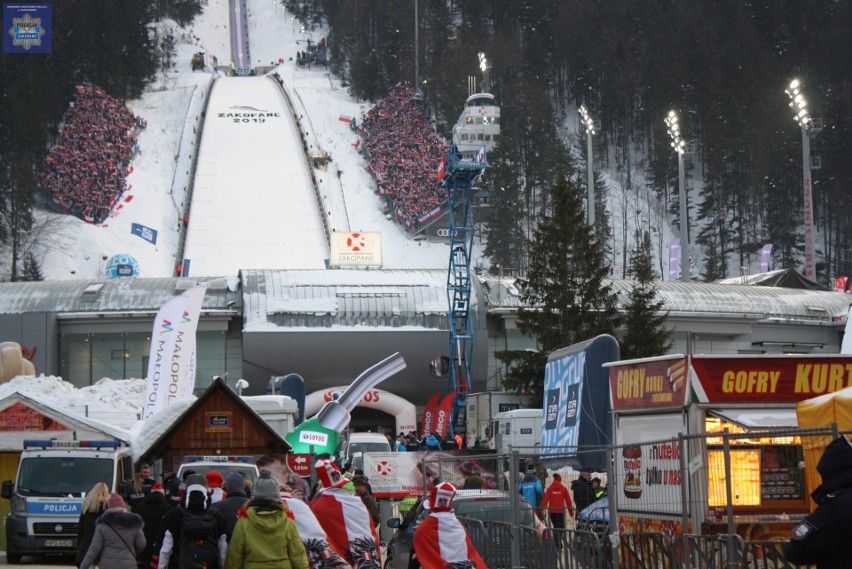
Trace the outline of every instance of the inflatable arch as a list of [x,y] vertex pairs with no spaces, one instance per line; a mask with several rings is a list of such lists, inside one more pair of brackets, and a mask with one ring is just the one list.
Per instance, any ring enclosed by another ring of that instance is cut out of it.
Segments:
[[[411,431],[416,431],[416,409],[414,404],[392,393],[374,388],[366,392],[357,406],[380,410],[395,417],[396,425],[395,434],[400,432],[407,433]],[[305,417],[312,417],[317,414],[325,403],[339,398],[349,386],[340,386],[314,392],[305,397]]]

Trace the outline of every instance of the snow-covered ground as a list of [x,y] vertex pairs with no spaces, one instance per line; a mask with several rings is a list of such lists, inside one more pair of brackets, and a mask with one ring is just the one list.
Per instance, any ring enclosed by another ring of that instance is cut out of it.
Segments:
[[[230,62],[227,0],[208,0],[203,13],[185,30],[165,22],[160,27],[170,26],[176,34],[177,44],[174,69],[159,77],[141,98],[127,103],[133,113],[147,120],[147,128],[138,136],[142,153],[135,161],[128,182],[131,187],[113,216],[101,226],[90,225],[69,215],[40,211],[37,224],[44,229],[33,251],[47,280],[104,278],[106,261],[115,254],[127,254],[138,260],[141,277],[171,277],[177,263],[180,223],[185,212],[191,156],[197,151],[193,133],[200,126],[203,101],[212,79],[211,73],[193,72],[189,63],[193,54],[202,50],[216,55],[220,62]],[[398,225],[384,216],[372,177],[364,170],[365,162],[353,145],[358,137],[340,117],[358,117],[371,105],[352,99],[338,81],[323,66],[298,67],[294,60],[297,51],[304,51],[307,37],[315,43],[325,36],[323,29],[301,33],[302,24],[275,2],[248,1],[248,13],[250,52],[255,66],[275,64],[272,71],[282,78],[307,135],[310,151],[328,152],[330,163],[314,171],[323,200],[344,231],[381,232],[383,267],[395,269],[447,267],[448,253],[446,244],[411,239]],[[157,230],[157,244],[152,244],[130,232],[133,222]],[[269,163],[269,177],[282,175],[277,165]]]

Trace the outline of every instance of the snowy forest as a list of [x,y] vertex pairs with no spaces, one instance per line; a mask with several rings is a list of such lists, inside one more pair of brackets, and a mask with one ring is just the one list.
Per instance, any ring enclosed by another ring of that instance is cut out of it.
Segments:
[[[353,97],[378,102],[397,82],[417,83],[441,133],[448,138],[468,92],[468,76],[479,76],[477,53],[484,52],[491,63],[490,88],[502,108],[501,143],[491,155],[485,184],[487,248],[493,266],[525,273],[530,267],[530,244],[539,220],[552,210],[551,190],[561,175],[581,187],[586,169],[576,107],[584,103],[600,126],[594,140],[594,166],[598,179],[596,231],[610,266],[622,267],[616,278],[630,277],[628,260],[635,252],[614,246],[636,230],[650,233],[657,262],[667,253],[661,222],[678,228],[678,162],[663,121],[670,109],[678,113],[689,151],[686,155],[690,242],[701,249],[701,265],[692,267],[692,279],[710,280],[739,274],[765,243],[774,243],[773,266],[803,269],[802,131],[793,119],[785,89],[793,78],[799,78],[812,116],[821,119],[824,128],[809,139],[814,162],[813,189],[818,281],[826,285],[837,275],[852,273],[852,161],[845,158],[852,148],[852,42],[847,41],[852,3],[835,0],[778,0],[759,2],[589,0],[308,0],[286,0],[287,7],[303,21],[328,31],[331,71],[344,79]],[[156,24],[165,17],[187,24],[203,7],[200,0],[146,2],[142,0],[90,2],[71,0],[54,4],[54,20],[69,23],[54,39],[53,55],[34,59],[3,57],[0,65],[0,243],[11,248],[30,225],[39,193],[36,170],[50,146],[76,83],[87,77],[123,100],[137,97],[161,70],[171,65],[172,41]],[[624,199],[644,191],[653,196],[655,207],[623,213],[632,220],[608,218],[604,192],[616,193]],[[34,260],[14,259],[12,279],[38,278]]]

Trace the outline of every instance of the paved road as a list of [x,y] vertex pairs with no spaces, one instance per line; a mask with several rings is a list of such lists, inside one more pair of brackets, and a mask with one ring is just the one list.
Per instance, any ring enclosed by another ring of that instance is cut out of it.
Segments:
[[22,561],[21,565],[9,565],[6,561],[5,552],[0,552],[0,567],[15,567],[24,566],[33,569],[47,569],[62,568],[66,569],[73,566],[73,558],[68,558],[67,563],[63,563],[64,559],[62,558],[46,558],[24,557]]

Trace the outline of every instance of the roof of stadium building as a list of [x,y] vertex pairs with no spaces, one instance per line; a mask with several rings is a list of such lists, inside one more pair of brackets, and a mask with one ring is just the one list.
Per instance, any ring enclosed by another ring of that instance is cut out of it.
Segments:
[[[846,316],[852,301],[852,296],[833,291],[802,288],[784,288],[776,286],[757,286],[751,285],[671,281],[655,281],[658,297],[664,302],[664,310],[673,316],[679,314],[700,314],[739,315],[757,318],[777,318],[799,320],[814,320],[839,319]],[[481,277],[488,310],[516,310],[521,306],[520,293],[514,279],[491,277]],[[628,296],[636,281],[628,280],[608,280],[619,299],[619,303],[623,308],[628,302]]]
[[[86,316],[91,314],[142,315],[153,314],[167,301],[198,282],[208,283],[201,311],[208,313],[226,312],[243,315],[245,329],[252,331],[292,327],[401,327],[410,326],[447,329],[446,270],[243,270],[239,277],[130,279],[0,283],[0,314],[51,313]],[[655,285],[666,310],[673,316],[695,314],[742,315],[746,317],[809,320],[838,320],[846,315],[852,302],[852,295],[832,291],[747,285],[672,281],[657,281]],[[489,312],[511,312],[520,307],[519,291],[513,278],[479,277],[486,308]],[[635,281],[612,279],[611,283],[623,307]]]

